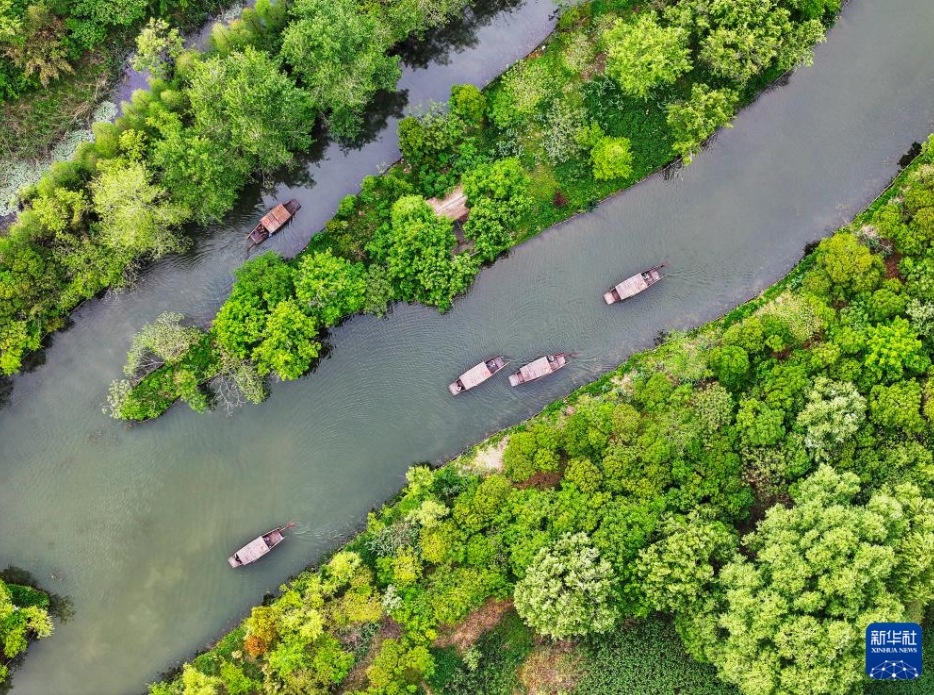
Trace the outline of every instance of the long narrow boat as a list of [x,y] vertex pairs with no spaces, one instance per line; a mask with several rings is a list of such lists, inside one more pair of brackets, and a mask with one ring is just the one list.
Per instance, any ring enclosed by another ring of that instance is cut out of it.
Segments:
[[283,532],[286,527],[277,527],[249,542],[228,558],[228,563],[234,568],[250,564],[260,559],[268,553],[285,539]]
[[284,204],[278,204],[263,216],[260,221],[247,236],[251,243],[251,247],[261,243],[280,230],[295,214],[300,209],[301,205],[294,197]]
[[471,389],[486,381],[506,366],[508,363],[503,356],[495,356],[476,365],[462,374],[453,382],[449,386],[450,391],[454,396]]
[[509,376],[509,383],[513,387],[539,379],[552,373],[566,366],[568,358],[572,356],[570,353],[559,353],[552,355],[545,355],[523,366],[516,372]]
[[660,272],[662,268],[667,267],[667,262],[637,274],[624,280],[612,288],[604,294],[605,303],[609,305],[629,298],[645,290],[662,279],[663,277]]

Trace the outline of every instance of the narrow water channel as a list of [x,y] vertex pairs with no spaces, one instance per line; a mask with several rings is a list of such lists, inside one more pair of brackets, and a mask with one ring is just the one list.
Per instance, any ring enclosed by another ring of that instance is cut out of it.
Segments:
[[[813,64],[758,100],[690,166],[670,181],[657,175],[587,214],[542,234],[490,268],[446,316],[424,307],[401,306],[386,320],[358,316],[332,333],[333,355],[305,380],[274,386],[270,400],[229,417],[216,413],[198,416],[179,406],[155,423],[128,428],[100,414],[108,382],[118,375],[132,332],[166,308],[209,317],[228,290],[231,270],[243,259],[242,237],[263,205],[276,197],[299,196],[304,204],[297,223],[275,241],[285,253],[297,250],[366,172],[396,156],[392,128],[364,150],[345,152],[330,147],[321,163],[310,166],[312,181],[279,187],[274,196],[247,201],[234,218],[207,233],[192,252],[146,272],[138,289],[82,308],[70,330],[56,337],[44,367],[16,380],[12,405],[0,414],[0,561],[30,568],[56,592],[73,596],[77,616],[49,639],[32,646],[25,666],[14,674],[14,695],[107,695],[139,692],[147,679],[209,642],[288,576],[330,548],[403,483],[403,472],[412,461],[444,459],[501,427],[516,422],[651,343],[658,331],[690,327],[720,314],[780,278],[800,257],[804,245],[848,220],[886,186],[908,146],[934,130],[934,67],[929,48],[934,12],[931,0],[851,1]],[[498,17],[477,32],[477,45],[449,55],[449,63],[406,72],[407,107],[443,97],[453,81],[482,81],[536,44],[547,31],[551,7],[547,0]],[[559,349],[580,353],[572,365],[548,380],[516,390],[497,380],[454,400],[445,387],[458,372],[487,354],[503,353],[518,361]],[[297,531],[274,555],[256,566],[233,572],[224,561],[229,552],[262,530],[293,520]],[[661,259],[671,263],[666,281],[623,306],[605,307],[600,294],[613,282]]]

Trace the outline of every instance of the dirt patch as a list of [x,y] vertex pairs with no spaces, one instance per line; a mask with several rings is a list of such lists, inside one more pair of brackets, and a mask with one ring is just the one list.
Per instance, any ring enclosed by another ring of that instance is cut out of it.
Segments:
[[514,603],[511,599],[500,601],[490,598],[479,609],[468,615],[465,619],[455,626],[443,628],[434,645],[440,647],[454,646],[462,653],[477,641],[479,637],[496,627],[508,611],[512,609]]
[[885,278],[890,279],[894,278],[901,279],[899,268],[899,264],[902,257],[902,253],[896,252],[885,258]]
[[505,436],[496,445],[488,445],[478,450],[469,465],[470,469],[479,474],[483,474],[501,472],[504,468],[503,456],[509,437]]
[[551,644],[543,644],[535,648],[520,668],[518,673],[519,679],[524,688],[523,692],[529,695],[561,695],[572,691],[583,673],[582,662],[582,655],[571,642],[564,641]]
[[603,74],[606,67],[607,53],[603,52],[597,54],[594,60],[581,74],[582,79],[586,81],[592,79],[594,76]]
[[523,482],[516,484],[516,487],[520,489],[532,488],[541,489],[546,489],[554,487],[561,481],[563,474],[558,471],[551,472],[539,471]]

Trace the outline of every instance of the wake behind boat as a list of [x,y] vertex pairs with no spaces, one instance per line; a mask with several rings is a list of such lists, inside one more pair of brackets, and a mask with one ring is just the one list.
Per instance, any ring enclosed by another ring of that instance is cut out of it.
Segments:
[[525,365],[509,377],[509,383],[513,387],[539,379],[552,373],[566,366],[568,358],[572,356],[571,353],[560,353],[552,355],[545,355]]
[[503,356],[496,356],[478,364],[460,375],[460,377],[449,385],[449,389],[452,395],[457,395],[483,383],[505,367],[508,362]]
[[637,274],[624,280],[612,288],[604,294],[605,303],[609,305],[627,299],[640,293],[659,281],[664,277],[660,274],[661,269],[667,266],[667,262]]
[[285,539],[282,532],[288,527],[277,527],[253,540],[241,548],[228,559],[230,566],[234,568],[250,564],[258,560],[267,554]]

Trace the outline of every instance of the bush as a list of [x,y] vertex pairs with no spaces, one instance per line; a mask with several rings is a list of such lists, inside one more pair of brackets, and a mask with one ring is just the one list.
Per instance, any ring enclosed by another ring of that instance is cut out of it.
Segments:
[[629,177],[632,172],[632,155],[629,140],[625,138],[604,136],[598,140],[591,150],[591,158],[593,175],[596,180],[621,179]]

